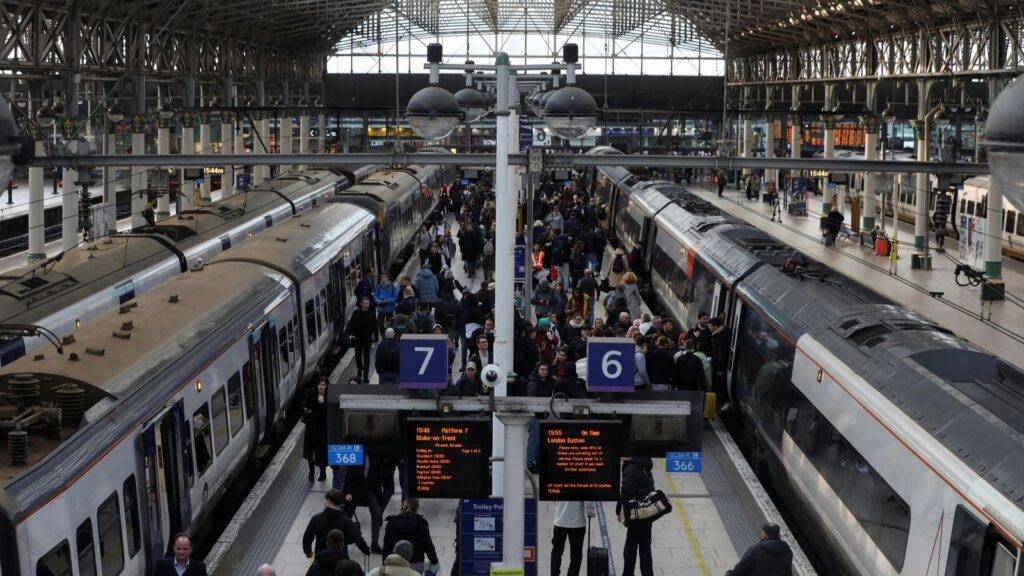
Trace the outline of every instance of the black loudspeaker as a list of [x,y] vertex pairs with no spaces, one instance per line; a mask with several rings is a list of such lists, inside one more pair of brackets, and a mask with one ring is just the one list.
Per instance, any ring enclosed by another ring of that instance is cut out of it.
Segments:
[[436,43],[432,43],[427,46],[427,59],[429,63],[440,63],[443,58],[443,48],[441,44]]
[[566,63],[578,63],[578,53],[579,55],[578,45],[573,43],[563,45],[563,61]]

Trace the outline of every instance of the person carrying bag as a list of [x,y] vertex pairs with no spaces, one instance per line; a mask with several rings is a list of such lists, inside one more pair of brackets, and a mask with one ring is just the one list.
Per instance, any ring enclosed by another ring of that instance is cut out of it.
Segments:
[[649,457],[631,457],[625,459],[622,468],[620,495],[616,509],[616,513],[620,522],[626,526],[627,532],[624,548],[624,568],[622,576],[634,576],[637,555],[639,556],[641,576],[653,576],[652,545],[652,526],[654,521],[671,512],[671,504],[663,492],[655,489],[652,473],[653,463]]

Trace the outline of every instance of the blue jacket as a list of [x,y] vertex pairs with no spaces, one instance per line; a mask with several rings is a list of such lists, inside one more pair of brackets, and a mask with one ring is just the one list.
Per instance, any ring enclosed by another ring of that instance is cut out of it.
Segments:
[[436,276],[427,268],[421,268],[414,279],[414,283],[419,296],[419,300],[433,305],[438,299],[438,284]]
[[[396,304],[398,297],[398,289],[396,284],[390,282],[386,285],[379,283],[374,291],[373,301],[377,306],[376,308],[378,312],[387,314],[394,313]],[[380,304],[380,300],[385,303]]]

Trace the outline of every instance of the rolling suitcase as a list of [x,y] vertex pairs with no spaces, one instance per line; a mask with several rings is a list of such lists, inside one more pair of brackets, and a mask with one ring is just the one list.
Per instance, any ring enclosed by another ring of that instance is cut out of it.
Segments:
[[703,415],[704,419],[712,419],[716,416],[717,402],[717,394],[714,392],[705,392],[704,399]]
[[590,520],[588,517],[588,531],[587,569],[586,576],[609,576],[609,553],[607,548],[601,547],[594,547],[590,545]]

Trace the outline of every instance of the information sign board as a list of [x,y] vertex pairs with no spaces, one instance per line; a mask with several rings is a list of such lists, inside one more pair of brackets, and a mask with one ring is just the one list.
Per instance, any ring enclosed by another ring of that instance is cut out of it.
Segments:
[[251,189],[252,185],[252,175],[248,173],[241,173],[237,174],[236,179],[236,187],[238,190],[247,191]]
[[670,473],[702,473],[702,452],[697,451],[695,452],[667,452],[665,457],[666,463],[666,470]]
[[525,246],[517,245],[514,250],[515,275],[514,280],[525,280],[526,276],[527,260],[527,250]]
[[540,426],[540,500],[599,501],[616,501],[619,496],[622,427],[620,420],[608,421],[541,421]]
[[490,494],[491,482],[488,472],[489,461],[491,454],[491,423],[489,419],[451,418],[440,419],[430,418],[409,418],[408,460],[412,474],[409,488],[412,496],[423,498],[446,498],[483,497]]
[[625,338],[594,337],[587,340],[587,391],[592,392],[634,392],[635,358],[635,344],[632,340]]
[[403,336],[399,342],[400,364],[399,379],[401,388],[414,389],[443,389],[447,387],[448,379],[448,343],[446,335],[424,334],[408,334]]
[[335,466],[362,466],[364,463],[364,446],[361,444],[328,444],[328,465]]
[[[489,576],[493,574],[492,565],[503,561],[503,500],[498,498],[461,499],[459,518],[459,564],[461,576]],[[519,572],[528,576],[537,576],[537,535],[536,531],[537,519],[537,500],[528,497],[525,501],[524,518],[524,541],[523,557],[525,572]],[[502,574],[499,567],[497,574]]]

